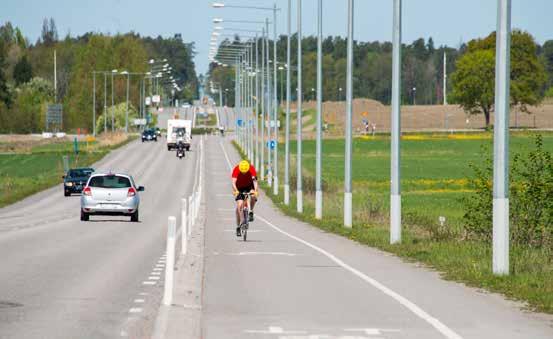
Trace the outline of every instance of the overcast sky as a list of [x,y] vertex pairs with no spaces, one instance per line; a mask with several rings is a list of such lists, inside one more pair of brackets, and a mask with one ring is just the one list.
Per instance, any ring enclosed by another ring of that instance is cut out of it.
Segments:
[[[1,0],[0,22],[10,21],[22,29],[23,33],[33,42],[39,37],[43,18],[54,17],[61,38],[69,32],[73,35],[79,35],[89,31],[108,33],[123,33],[134,30],[142,35],[169,37],[176,33],[181,33],[185,42],[195,41],[197,52],[196,61],[198,73],[205,73],[208,64],[207,56],[213,23],[212,19],[216,17],[239,20],[262,20],[267,16],[272,16],[272,12],[229,8],[215,9],[210,6],[213,1],[199,0],[89,0]],[[420,37],[433,37],[436,45],[458,46],[460,42],[487,35],[495,29],[497,0],[403,0],[404,19],[403,40],[408,43]],[[391,40],[391,28],[392,0],[355,0],[355,39],[363,41]],[[513,0],[513,27],[529,31],[540,43],[553,38],[553,0]],[[345,35],[347,0],[324,0],[324,35]],[[316,0],[303,0],[303,30],[305,35],[316,33]],[[282,8],[277,21],[277,32],[285,33],[287,0],[276,0],[277,6]],[[227,4],[242,5],[271,6],[275,1],[261,0],[216,0]],[[293,20],[292,31],[296,29],[296,0],[293,0]],[[225,28],[239,27],[228,23]],[[259,29],[254,24],[247,28]]]

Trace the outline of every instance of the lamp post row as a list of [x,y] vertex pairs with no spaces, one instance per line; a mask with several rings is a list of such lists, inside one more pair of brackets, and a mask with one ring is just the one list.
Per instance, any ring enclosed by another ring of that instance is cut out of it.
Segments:
[[[511,0],[497,0],[497,20],[495,104],[496,110],[494,136],[493,218],[493,272],[497,275],[509,275],[509,229],[508,132],[509,110],[511,14]],[[401,221],[400,152],[401,122],[401,60],[402,0],[393,0],[393,14],[392,97],[391,132],[390,243],[400,243],[402,231]],[[344,208],[344,227],[352,227],[352,158],[353,40],[354,27],[353,22],[354,0],[348,0],[347,46],[346,105]],[[269,67],[268,56],[268,40],[262,49],[261,76],[261,141],[265,141],[263,124],[266,112],[269,117],[272,111],[272,122],[268,124],[268,139],[271,140],[271,124],[274,124],[274,141],[278,144],[278,128],[277,124],[278,106],[276,86],[277,59],[276,42],[276,13],[277,9],[275,4],[274,9],[274,32],[273,89],[270,85],[270,72],[265,73],[265,66]],[[315,217],[322,218],[322,93],[322,0],[318,0],[317,21],[317,97],[316,188]],[[297,34],[298,38],[297,81],[297,169],[296,206],[298,212],[303,213],[302,184],[302,19],[302,0],[297,0]],[[287,206],[290,202],[289,186],[290,172],[289,140],[291,91],[290,86],[291,61],[290,56],[291,18],[292,0],[288,0],[287,39],[286,106],[284,184],[284,202]],[[273,155],[274,168],[270,166],[271,157],[270,148],[268,153],[269,169],[269,184],[273,183],[273,194],[278,195],[278,161],[276,144]],[[264,172],[264,147],[260,147],[262,176]],[[265,95],[268,91],[273,98],[264,105]],[[270,171],[275,171],[272,179]],[[242,8],[241,6],[226,6]],[[254,9],[268,9],[256,7]],[[223,3],[217,6],[224,7]]]

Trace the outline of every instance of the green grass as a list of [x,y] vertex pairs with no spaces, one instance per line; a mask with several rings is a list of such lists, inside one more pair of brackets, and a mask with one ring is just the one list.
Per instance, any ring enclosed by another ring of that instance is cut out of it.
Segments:
[[[287,214],[308,222],[327,231],[339,234],[364,244],[388,251],[406,259],[421,262],[440,271],[444,278],[462,282],[468,285],[502,293],[510,298],[527,302],[531,309],[553,313],[553,255],[550,251],[525,248],[511,248],[511,275],[507,277],[495,277],[491,271],[491,244],[465,240],[463,229],[463,216],[465,212],[462,199],[470,197],[471,191],[467,181],[472,174],[469,163],[482,164],[485,158],[484,152],[491,153],[492,145],[491,135],[483,134],[481,139],[451,140],[445,135],[423,135],[422,140],[403,140],[401,152],[403,241],[401,245],[389,245],[390,140],[388,136],[380,136],[373,140],[355,139],[353,147],[353,159],[352,172],[353,184],[354,224],[351,230],[343,228],[343,216],[344,140],[324,140],[323,148],[324,219],[320,221],[314,218],[315,141],[303,141],[304,213],[300,215],[295,210],[295,195],[291,196],[290,206],[284,206],[281,195],[276,197],[265,187],[268,196]],[[512,135],[510,144],[511,154],[528,152],[533,146],[533,133],[517,133]],[[544,148],[553,153],[553,134],[544,134]],[[296,144],[291,142],[291,173],[295,176]],[[440,214],[448,218],[445,227],[441,227],[438,221]],[[291,191],[295,190],[296,177],[291,177]],[[284,176],[281,167],[279,174],[281,184]]]
[[[105,146],[101,147],[91,143],[87,146],[86,142],[79,143],[79,155],[75,155],[73,151],[73,142],[65,142],[61,143],[51,143],[33,147],[29,150],[0,154],[0,207],[13,203],[35,193],[60,183],[64,174],[62,156],[69,155],[70,167],[81,167],[88,166],[101,159],[111,150],[124,144],[124,143],[112,147]],[[128,141],[133,140],[129,137]]]

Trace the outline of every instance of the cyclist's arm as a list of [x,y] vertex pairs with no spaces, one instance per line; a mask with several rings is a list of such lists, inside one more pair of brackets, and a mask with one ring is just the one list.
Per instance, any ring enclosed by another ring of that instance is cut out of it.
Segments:
[[237,179],[238,178],[232,178],[232,184],[233,192],[239,191],[238,190],[238,189],[236,185]]
[[253,179],[254,189],[257,194],[258,191],[258,185],[257,178],[255,177],[251,178]]

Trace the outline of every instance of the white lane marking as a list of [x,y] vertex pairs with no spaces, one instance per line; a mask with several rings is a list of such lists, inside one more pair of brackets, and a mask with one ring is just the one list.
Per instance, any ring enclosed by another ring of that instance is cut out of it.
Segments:
[[148,293],[142,292],[140,293],[139,294],[139,295],[144,296],[146,296],[150,294]]
[[151,275],[155,276],[156,275],[161,275],[161,272],[159,271],[153,271],[155,272],[151,272]]
[[154,285],[157,283],[154,281],[145,281],[144,280],[143,285]]
[[152,271],[157,272],[161,271],[164,269],[161,267],[156,267],[152,269],[154,270]]
[[362,272],[350,266],[332,254],[315,245],[312,244],[281,229],[259,215],[256,217],[277,231],[305,245],[322,254],[337,264],[371,285],[398,302],[420,318],[424,320],[449,339],[462,339],[462,337],[440,321],[423,310],[418,306],[406,298],[397,293],[376,280],[368,276]]
[[228,165],[229,170],[232,170],[232,165],[229,159],[229,157],[221,141],[219,141],[219,144],[221,148],[222,149],[226,160]]
[[129,311],[131,313],[140,313],[142,312],[142,308],[130,308]]
[[262,255],[283,256],[288,256],[293,257],[291,256],[295,256],[298,254],[283,252],[246,252],[228,253],[222,252],[224,253],[214,252],[212,253],[215,255],[219,255],[240,256],[251,256]]
[[120,333],[120,336],[123,337],[128,337],[128,333],[126,331],[122,330]]
[[305,334],[308,332],[304,331],[285,331],[283,328],[275,326],[269,326],[267,330],[247,330],[243,331],[246,333],[259,334]]
[[134,303],[144,303],[145,301],[145,299],[136,299],[135,298]]
[[158,263],[157,265],[156,263],[156,268],[162,268],[166,265],[162,264]]
[[152,280],[160,280],[160,277],[158,276],[151,276],[147,279]]

